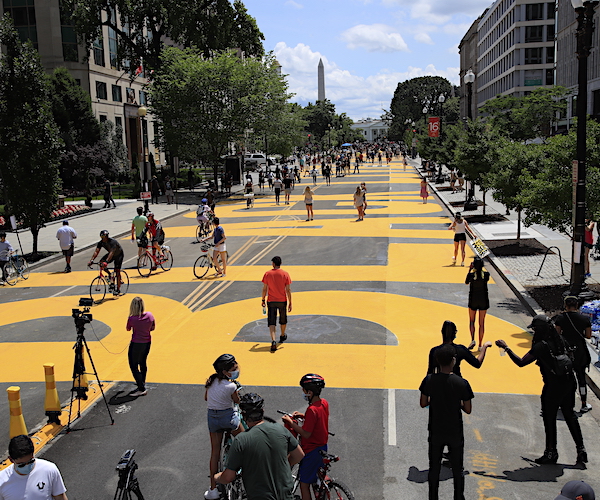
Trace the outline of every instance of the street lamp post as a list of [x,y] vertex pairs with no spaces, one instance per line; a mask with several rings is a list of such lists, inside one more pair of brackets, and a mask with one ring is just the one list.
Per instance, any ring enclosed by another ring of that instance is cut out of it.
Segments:
[[[472,120],[473,116],[472,111],[472,86],[475,79],[475,75],[471,69],[469,69],[464,76],[463,79],[467,87],[468,100],[468,104],[467,115],[469,120]],[[464,210],[469,210],[473,209],[474,202],[473,201],[474,195],[474,191],[475,187],[472,181],[467,179],[469,186],[467,190],[467,195],[464,206]]]
[[594,24],[593,17],[598,1],[570,0],[577,14],[577,26],[576,35],[577,43],[578,71],[577,122],[577,140],[576,161],[573,166],[574,172],[573,229],[573,240],[570,294],[575,296],[590,295],[585,289],[585,264],[584,253],[586,202],[586,168],[587,96],[588,58],[592,44],[592,34],[594,30]]
[[[141,186],[144,193],[149,191],[148,187],[149,177],[147,161],[147,150],[148,142],[146,118],[147,110],[146,106],[140,106],[138,109],[138,115],[141,119],[142,128],[141,132],[142,139],[141,143],[140,174]],[[145,214],[149,212],[148,199],[144,199],[144,212]]]

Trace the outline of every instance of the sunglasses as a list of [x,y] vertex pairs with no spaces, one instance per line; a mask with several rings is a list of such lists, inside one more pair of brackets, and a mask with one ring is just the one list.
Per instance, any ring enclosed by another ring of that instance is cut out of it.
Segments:
[[29,461],[24,463],[19,464],[15,463],[14,465],[19,468],[22,468],[31,464],[35,462],[35,458],[33,458]]

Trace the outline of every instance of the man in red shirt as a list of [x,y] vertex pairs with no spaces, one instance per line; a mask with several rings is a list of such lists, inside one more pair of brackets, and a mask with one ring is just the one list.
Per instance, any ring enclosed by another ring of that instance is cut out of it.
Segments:
[[[328,435],[329,406],[326,399],[320,397],[320,393],[325,386],[325,379],[317,374],[311,373],[303,376],[299,381],[309,405],[305,413],[295,412],[291,415],[281,417],[286,427],[299,435],[301,439],[301,445],[305,455],[300,463],[299,472],[299,477],[302,500],[311,500],[310,485],[317,482],[317,472],[324,462],[320,451],[327,451]],[[304,422],[301,427],[296,421],[303,418]]]
[[268,308],[268,324],[272,341],[271,348],[271,352],[275,352],[277,348],[277,344],[275,338],[277,312],[279,312],[279,320],[281,332],[280,339],[281,344],[288,338],[285,333],[287,322],[287,312],[292,312],[292,298],[290,286],[292,282],[289,274],[280,268],[282,261],[280,256],[273,256],[272,261],[273,269],[265,273],[262,280],[263,284],[262,297],[262,306],[265,307],[265,301]]

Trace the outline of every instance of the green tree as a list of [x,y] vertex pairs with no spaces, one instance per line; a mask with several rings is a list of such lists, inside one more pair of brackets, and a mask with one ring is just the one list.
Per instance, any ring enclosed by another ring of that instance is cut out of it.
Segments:
[[268,154],[279,154],[286,158],[293,152],[295,147],[303,145],[306,138],[305,128],[307,123],[302,117],[302,109],[297,103],[285,103],[285,109],[273,116],[268,125],[267,132],[267,142],[268,146],[267,150]]
[[335,115],[335,105],[326,99],[323,101],[318,101],[314,104],[309,102],[303,111],[303,115],[304,119],[307,123],[306,132],[311,134],[312,142],[321,142],[329,129],[329,125],[334,123]]
[[137,68],[141,62],[147,70],[159,70],[161,61],[161,53],[166,41],[185,47],[197,47],[207,58],[215,51],[233,48],[240,49],[248,56],[257,56],[265,53],[261,41],[265,38],[258,28],[255,19],[248,14],[243,3],[239,0],[231,4],[229,0],[145,0],[141,1],[119,0],[62,0],[63,10],[71,13],[71,19],[80,40],[89,51],[96,40],[102,36],[102,27],[106,26],[115,31],[117,42],[117,65],[126,69]]
[[403,140],[407,120],[418,122],[423,115],[423,109],[426,107],[436,113],[437,104],[440,95],[444,95],[447,101],[452,93],[452,85],[447,79],[437,76],[428,76],[415,78],[399,83],[395,91],[391,104],[390,111],[392,118],[389,135],[389,138],[393,140]]
[[559,86],[538,88],[526,96],[520,97],[500,95],[487,101],[481,108],[482,113],[489,115],[486,119],[499,134],[507,136],[514,140],[522,141],[529,139],[550,137],[552,130],[552,124],[556,121],[556,117],[566,111],[566,96],[570,93],[566,88]]
[[7,202],[6,212],[15,215],[23,225],[30,228],[33,238],[33,254],[37,255],[39,229],[48,221],[57,203],[59,184],[58,167],[62,144],[57,126],[53,118],[49,83],[40,62],[38,53],[29,42],[22,44],[8,14],[0,21],[0,43],[6,47],[6,56],[0,59],[0,174],[4,191],[4,197]]
[[195,50],[170,47],[163,52],[162,71],[157,74],[150,90],[150,110],[159,120],[159,140],[172,152],[176,152],[183,161],[202,160],[213,166],[216,178],[221,156],[227,153],[228,144],[242,138],[248,129],[254,129],[257,134],[266,133],[268,121],[275,118],[272,113],[285,111],[284,104],[289,97],[285,80],[277,73],[272,54],[264,58],[246,58],[242,60],[231,52],[226,52],[209,59],[204,58]]

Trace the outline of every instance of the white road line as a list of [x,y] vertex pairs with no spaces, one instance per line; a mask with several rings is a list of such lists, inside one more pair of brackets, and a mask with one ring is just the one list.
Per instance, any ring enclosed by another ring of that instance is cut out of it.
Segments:
[[55,294],[50,296],[50,298],[56,297],[71,290],[77,286],[78,285],[74,285],[70,287],[62,290],[63,291],[58,292]]
[[396,408],[395,393],[395,389],[388,389],[388,445],[392,446],[396,446],[397,442],[396,437]]

